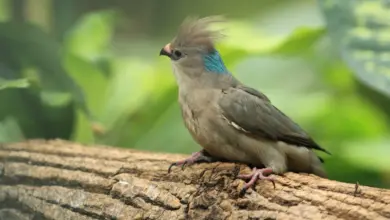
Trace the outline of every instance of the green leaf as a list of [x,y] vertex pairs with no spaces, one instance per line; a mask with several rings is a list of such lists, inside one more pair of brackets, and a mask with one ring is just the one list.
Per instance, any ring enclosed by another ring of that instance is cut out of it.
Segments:
[[[89,110],[86,106],[83,91],[69,76],[64,69],[61,62],[60,51],[60,45],[51,37],[45,33],[39,28],[31,24],[25,23],[5,22],[0,24],[0,60],[2,60],[15,70],[14,72],[20,75],[27,74],[25,69],[34,68],[37,76],[38,84],[41,90],[44,103],[48,105],[56,105],[60,103],[67,105],[72,99],[82,111],[89,117],[91,117]],[[65,97],[70,94],[71,99]],[[57,101],[60,98],[62,102]]]
[[12,89],[2,90],[0,93],[0,102],[1,106],[0,111],[0,120],[10,117],[14,118],[22,131],[23,136],[29,139],[32,138],[69,138],[73,122],[73,111],[74,105],[70,104],[58,107],[44,105],[40,99],[39,95],[39,91],[35,91],[31,87],[26,89]]
[[101,121],[110,129],[119,120],[123,120],[128,115],[138,110],[151,94],[154,88],[155,81],[151,80],[153,75],[156,74],[150,64],[144,60],[134,59],[122,59],[124,60],[117,59],[115,63],[113,63],[113,70],[114,74],[109,83],[104,99],[104,107],[101,112],[100,117]]
[[91,119],[89,110],[85,104],[84,95],[81,89],[69,76],[62,66],[60,52],[60,45],[51,37],[36,26],[26,23],[8,22],[0,23],[0,57],[2,68],[1,70],[6,79],[28,79],[30,86],[28,89],[20,90],[6,90],[0,94],[0,103],[8,103],[0,108],[0,118],[11,116],[18,120],[18,123],[26,138],[68,138],[73,125],[74,115],[74,103]]
[[70,103],[72,99],[72,98],[71,94],[63,92],[50,91],[46,91],[44,90],[40,92],[40,97],[42,101],[50,106],[65,106],[65,105]]
[[[241,60],[247,58],[257,56],[284,55],[295,56],[299,55],[304,54],[312,48],[323,37],[325,33],[325,29],[322,27],[299,27],[286,36],[282,39],[277,40],[279,41],[272,41],[272,46],[264,47],[261,48],[257,47],[248,48],[247,44],[239,45],[234,45],[228,42],[223,43],[217,47],[218,49],[223,56],[224,61],[230,65],[235,64]],[[261,38],[256,39],[261,42]]]
[[64,64],[66,69],[72,78],[82,87],[87,98],[86,105],[94,117],[90,118],[83,116],[80,111],[77,111],[77,124],[74,130],[73,139],[86,143],[90,143],[94,141],[93,132],[97,134],[105,133],[106,125],[100,123],[101,118],[100,115],[104,106],[101,98],[106,95],[108,85],[110,81],[109,75],[104,73],[111,71],[112,58],[108,52],[110,47],[116,19],[116,15],[115,11],[109,10],[103,10],[90,13],[80,18],[72,28],[66,34],[64,46]]
[[160,60],[163,62],[144,62],[147,61],[133,58],[122,59],[116,61],[113,66],[114,77],[110,80],[109,90],[107,96],[106,108],[102,112],[101,119],[108,128],[112,129],[102,141],[104,143],[109,143],[114,145],[134,147],[137,142],[147,136],[148,132],[155,126],[156,121],[160,118],[162,113],[174,103],[177,102],[177,88],[174,82],[174,78],[171,72],[171,67],[168,60]]
[[299,53],[302,53],[306,51],[312,47],[316,42],[323,37],[325,33],[325,29],[322,27],[313,28],[305,27],[300,27],[296,29],[282,42],[282,43],[278,45],[269,52],[272,54],[278,54],[295,55]]
[[12,88],[27,88],[29,85],[29,81],[27,79],[23,78],[24,79],[9,80],[1,78],[0,79],[0,90]]
[[389,21],[390,17],[390,8],[386,5],[385,1],[375,0],[365,1],[345,0],[341,1],[335,0],[320,0],[319,3],[327,24],[327,27],[334,44],[338,46],[341,52],[343,58],[359,80],[378,91],[390,96],[390,25]]
[[[74,54],[67,53],[64,59],[64,64],[67,71],[78,84],[82,87],[86,97],[86,104],[91,111],[93,115],[98,115],[102,109],[104,103],[102,101],[102,97],[104,97],[107,89],[108,81],[100,69],[96,67],[93,63],[82,58]],[[92,121],[87,118],[81,111],[77,111],[77,124],[73,131],[73,139],[79,142],[88,143],[93,143],[94,140],[93,135],[91,128],[91,123],[94,123],[98,119],[94,117]]]
[[95,60],[101,57],[106,53],[114,31],[115,23],[116,19],[116,15],[115,11],[109,10],[102,11],[90,13],[82,17],[76,24],[67,34],[65,42],[65,48],[73,53],[78,55],[83,58],[89,60]]

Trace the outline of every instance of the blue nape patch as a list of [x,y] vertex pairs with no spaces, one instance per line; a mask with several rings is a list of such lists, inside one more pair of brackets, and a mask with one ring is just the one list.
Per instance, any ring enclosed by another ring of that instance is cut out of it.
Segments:
[[214,50],[214,51],[210,53],[203,56],[204,66],[206,70],[212,72],[220,74],[227,74],[229,73],[223,62],[221,57],[218,51]]

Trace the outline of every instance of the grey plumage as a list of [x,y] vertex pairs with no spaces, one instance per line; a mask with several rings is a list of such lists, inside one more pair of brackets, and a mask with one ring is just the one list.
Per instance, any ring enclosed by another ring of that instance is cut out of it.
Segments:
[[[214,46],[216,40],[222,36],[219,32],[208,30],[211,23],[222,21],[221,17],[208,17],[201,19],[187,19],[180,28],[177,36],[161,50],[161,54],[170,57],[172,61],[173,70],[179,89],[179,101],[185,125],[196,142],[202,146],[205,152],[213,158],[252,164],[257,167],[264,166],[272,169],[274,173],[280,174],[289,170],[299,172],[307,172],[326,177],[321,160],[313,151],[314,149],[328,152],[322,148],[302,129],[288,117],[275,107],[265,95],[258,91],[243,84],[227,71]],[[176,163],[197,162],[196,158],[191,158],[183,162]]]

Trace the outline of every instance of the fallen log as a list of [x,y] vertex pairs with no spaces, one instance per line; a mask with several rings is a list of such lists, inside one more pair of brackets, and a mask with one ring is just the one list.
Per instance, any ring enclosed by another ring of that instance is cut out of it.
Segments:
[[156,153],[102,146],[86,146],[62,140],[44,141],[40,139],[26,142],[0,145],[0,219],[151,219],[326,219],[390,219],[390,190],[360,186],[356,192],[354,184],[333,181],[306,174],[288,173],[282,176],[276,176],[276,190],[270,181],[258,181],[255,188],[241,197],[238,193],[245,182],[234,178],[239,173],[249,173],[250,169],[246,165],[230,163],[199,164],[187,167],[184,171],[177,167],[168,175],[167,170],[169,164],[187,156],[185,155]]

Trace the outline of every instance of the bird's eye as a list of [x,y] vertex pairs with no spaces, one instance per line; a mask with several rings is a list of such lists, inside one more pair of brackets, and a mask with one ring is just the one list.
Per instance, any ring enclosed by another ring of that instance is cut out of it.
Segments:
[[174,54],[175,56],[179,58],[180,56],[181,58],[182,54],[180,51],[176,50],[175,49]]
[[174,50],[172,53],[171,59],[176,60],[178,60],[183,57],[183,53],[178,50]]

